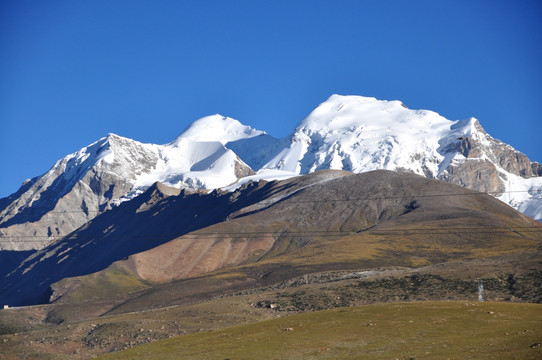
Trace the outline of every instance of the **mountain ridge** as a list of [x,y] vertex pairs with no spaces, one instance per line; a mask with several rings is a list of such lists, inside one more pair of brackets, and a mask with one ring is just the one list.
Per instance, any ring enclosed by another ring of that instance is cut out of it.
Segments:
[[284,178],[323,169],[334,169],[360,172],[381,169],[409,172],[449,182],[491,194],[535,219],[542,219],[542,167],[508,145],[491,137],[475,118],[451,121],[430,110],[410,110],[400,101],[384,101],[369,97],[332,95],[298,124],[291,135],[278,139],[228,117],[213,115],[196,120],[171,142],[164,145],[146,144],[111,134],[58,161],[48,172],[27,182],[14,194],[0,200],[0,249],[28,250],[38,249],[78,228],[98,214],[135,197],[157,181],[179,188],[198,189],[234,188],[250,180]]

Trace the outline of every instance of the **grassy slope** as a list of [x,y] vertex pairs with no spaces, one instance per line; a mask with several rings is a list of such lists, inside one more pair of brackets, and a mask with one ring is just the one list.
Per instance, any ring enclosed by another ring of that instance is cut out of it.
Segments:
[[[87,305],[83,303],[73,308],[67,309],[58,308],[51,313],[51,306],[47,305],[0,311],[0,360],[39,359],[59,360],[64,359],[88,359],[97,355],[183,334],[188,334],[206,330],[212,330],[269,319],[278,316],[268,309],[250,307],[245,298],[220,298],[183,306],[177,306],[119,315],[101,316],[83,320],[76,319],[77,314],[70,314],[70,320],[57,324],[48,322],[73,311],[88,312]],[[48,318],[43,322],[44,317]]]
[[[113,303],[89,301],[72,304],[48,305],[0,311],[0,359],[84,359],[174,336],[253,323],[266,319],[286,316],[296,313],[350,306],[403,300],[416,301],[457,300],[471,303],[477,299],[478,276],[484,283],[486,300],[492,301],[528,299],[533,302],[540,298],[541,280],[539,273],[529,273],[524,276],[512,276],[504,274],[497,279],[490,275],[499,263],[490,265],[485,261],[466,264],[460,263],[422,269],[391,270],[367,279],[348,279],[336,281],[344,276],[344,271],[315,274],[265,288],[243,291],[227,296],[221,296],[194,302],[181,295],[196,291],[198,286],[205,285],[200,281],[184,281],[179,283],[181,289],[175,290],[171,285],[119,308]],[[224,286],[231,292],[231,278],[216,276],[205,280],[206,287]],[[469,266],[470,280],[463,279],[462,270],[465,266]],[[174,298],[185,304],[166,307]],[[430,275],[436,270],[447,276]],[[526,261],[527,268],[534,264],[530,261]],[[500,269],[504,271],[509,268],[505,266]],[[273,310],[269,304],[277,305]],[[144,308],[153,310],[137,311]],[[535,292],[529,295],[524,292]]]
[[500,303],[428,302],[393,303],[344,308],[302,314],[219,330],[193,334],[157,342],[104,356],[103,359],[139,359],[143,358],[164,359],[380,359],[466,358],[487,359],[538,359],[542,357],[542,310],[541,305]]
[[141,279],[134,274],[122,268],[117,267],[115,264],[109,268],[107,272],[98,272],[90,275],[64,279],[54,284],[53,287],[58,294],[62,294],[62,289],[65,285],[74,287],[82,290],[75,291],[71,299],[72,302],[79,302],[94,298],[111,298],[115,296],[119,293],[126,293],[147,287],[151,284]]

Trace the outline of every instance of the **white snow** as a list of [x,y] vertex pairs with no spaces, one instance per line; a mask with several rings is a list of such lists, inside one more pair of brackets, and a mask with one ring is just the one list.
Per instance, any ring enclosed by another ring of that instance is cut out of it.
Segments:
[[287,146],[290,141],[289,137],[277,139],[267,134],[260,134],[258,136],[231,141],[225,144],[227,148],[232,150],[248,165],[254,170],[260,169],[276,155],[279,151]]
[[237,120],[217,114],[210,116],[204,117],[195,121],[180,135],[172,142],[175,143],[184,139],[189,139],[193,141],[204,142],[216,141],[220,142],[224,145],[229,142],[236,141],[242,139],[250,138],[264,134],[266,133],[242,124]]
[[439,165],[444,162],[449,163],[455,154],[450,154],[450,159],[440,150],[461,137],[465,137],[470,133],[473,121],[451,121],[432,111],[406,109],[400,101],[381,101],[370,97],[333,95],[309,114],[296,129],[289,147],[285,148],[263,167],[270,169],[280,169],[291,172],[308,173],[321,169],[340,169],[359,172],[381,169],[396,170],[407,169],[421,175],[427,175],[428,170],[435,178],[439,173]]
[[[505,173],[505,182],[506,192],[497,198],[517,209],[519,211],[537,220],[542,221],[542,177],[534,177],[526,179],[516,175],[508,173]],[[500,172],[505,172],[501,168]]]

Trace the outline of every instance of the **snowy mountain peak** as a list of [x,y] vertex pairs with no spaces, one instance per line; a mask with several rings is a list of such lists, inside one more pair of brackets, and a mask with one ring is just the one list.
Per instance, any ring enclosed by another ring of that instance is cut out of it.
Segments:
[[536,163],[531,163],[528,158],[511,147],[491,137],[482,127],[476,118],[452,121],[430,110],[411,110],[398,101],[384,101],[369,97],[332,95],[309,114],[298,126],[283,148],[278,150],[273,158],[264,165],[262,169],[285,171],[300,174],[305,174],[324,169],[348,170],[357,173],[380,169],[411,172],[430,178],[437,178],[480,191],[492,193],[536,219],[542,218],[542,202],[537,190],[542,188],[541,167]]
[[[255,173],[232,150],[228,149],[219,141],[198,141],[195,133],[192,138],[182,137],[167,145],[146,144],[113,134],[107,136],[61,159],[45,174],[25,184],[15,195],[0,202],[0,235],[7,234],[14,238],[31,233],[39,238],[34,242],[24,241],[2,242],[0,249],[21,249],[40,248],[57,237],[67,234],[102,212],[120,203],[131,199],[140,194],[157,181],[179,188],[212,189],[231,184],[240,178]],[[248,137],[252,134],[249,127],[244,127],[234,119],[223,118],[222,122],[230,132],[214,138],[224,141],[230,138]],[[238,129],[248,130],[239,134]],[[49,212],[58,214],[50,217]]]
[[96,142],[103,142],[104,144],[108,144],[113,146],[120,145],[121,145],[127,142],[139,142],[135,140],[118,135],[114,133],[108,133],[107,137],[102,138]]
[[193,122],[173,143],[179,142],[183,139],[189,139],[193,141],[204,142],[211,142],[216,141],[221,143],[224,145],[229,142],[250,138],[264,134],[266,132],[257,130],[242,124],[237,120],[217,114],[204,117]]
[[108,136],[107,134],[106,139],[122,138],[124,137],[118,135],[114,133],[108,133]]
[[350,132],[360,127],[379,128],[393,130],[406,130],[411,129],[413,124],[416,128],[434,125],[436,123],[450,122],[434,112],[426,110],[411,110],[405,107],[401,101],[385,101],[370,97],[333,95],[328,99],[317,107],[298,125],[297,131],[305,130],[307,132],[329,132],[337,131]]
[[84,165],[87,169],[103,161],[107,163],[112,163],[115,158],[115,154],[122,153],[122,149],[128,146],[141,145],[142,144],[134,140],[110,133],[108,135],[77,151],[66,156],[65,158],[58,160],[55,166],[63,166],[68,171],[72,168],[79,168]]
[[379,169],[396,170],[405,169],[421,175],[437,177],[440,171],[439,166],[445,158],[445,154],[440,151],[459,138],[469,136],[472,129],[472,121],[451,121],[434,112],[426,110],[412,110],[407,108],[399,101],[383,101],[368,97],[334,95],[313,110],[298,126],[293,136],[289,149],[285,149],[264,166],[265,168],[285,170],[302,174],[329,168],[360,172]]

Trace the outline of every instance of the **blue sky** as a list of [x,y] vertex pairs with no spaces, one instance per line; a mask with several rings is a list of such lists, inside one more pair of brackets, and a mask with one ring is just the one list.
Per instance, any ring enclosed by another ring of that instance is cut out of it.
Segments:
[[491,1],[181,1],[83,1],[18,1],[0,1],[0,198],[15,192],[24,180],[44,173],[60,158],[93,142],[111,132],[140,141],[163,144],[172,140],[194,120],[218,112],[277,137],[287,136],[313,108],[333,94],[373,96],[385,100],[401,100],[410,108],[431,109],[452,120],[476,116],[491,135],[510,144],[534,160],[542,162],[540,105],[542,98],[542,4],[539,0]]

